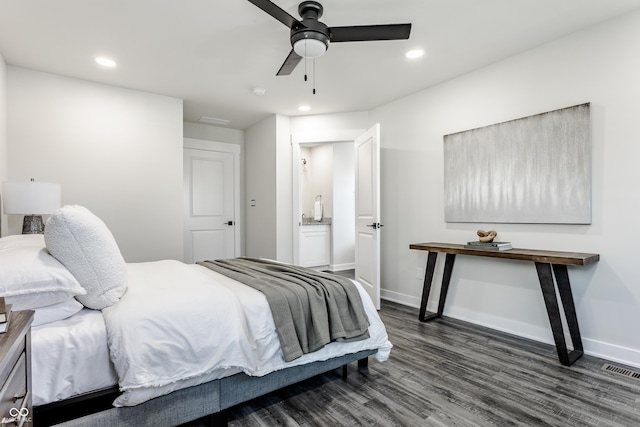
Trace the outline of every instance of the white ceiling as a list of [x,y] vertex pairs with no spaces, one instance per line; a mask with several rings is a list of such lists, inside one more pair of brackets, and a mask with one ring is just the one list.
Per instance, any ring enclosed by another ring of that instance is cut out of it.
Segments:
[[[246,0],[0,0],[0,52],[8,64],[180,98],[184,99],[184,119],[195,123],[202,116],[227,119],[231,128],[244,129],[275,113],[293,116],[299,115],[298,106],[304,103],[313,107],[307,114],[368,110],[621,14],[640,8],[639,0],[319,0],[325,8],[321,21],[330,26],[381,24],[411,22],[413,26],[410,39],[401,41],[339,43],[331,45],[327,53],[315,62],[316,95],[312,95],[313,63],[308,61],[309,82],[303,82],[304,62],[288,77],[275,75],[290,50],[289,29]],[[116,69],[100,68],[92,60],[99,55],[111,57],[119,63]],[[274,0],[276,4],[296,18],[299,0]],[[417,46],[427,52],[421,59],[410,61],[403,56],[406,51]],[[266,88],[266,95],[258,97],[252,94],[252,87]]]

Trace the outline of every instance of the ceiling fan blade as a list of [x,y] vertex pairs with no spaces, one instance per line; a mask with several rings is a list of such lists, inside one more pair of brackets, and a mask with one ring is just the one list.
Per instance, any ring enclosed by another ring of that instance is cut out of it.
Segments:
[[277,73],[277,76],[286,75],[290,75],[296,67],[302,58],[302,57],[297,54],[293,49],[291,51],[285,60],[281,67]]
[[268,0],[248,0],[248,1],[261,9],[265,12],[284,24],[290,29],[295,26],[299,28],[304,28],[305,26],[298,20],[292,16],[275,4]]
[[329,28],[330,34],[330,40],[332,43],[339,42],[367,41],[386,40],[395,40],[408,39],[411,31],[411,23],[406,24],[374,25],[334,27]]

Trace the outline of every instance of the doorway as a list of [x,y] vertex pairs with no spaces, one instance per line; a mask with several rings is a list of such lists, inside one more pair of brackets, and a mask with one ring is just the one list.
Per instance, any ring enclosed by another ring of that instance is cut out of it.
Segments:
[[300,245],[302,221],[302,204],[301,183],[303,159],[302,148],[306,144],[318,144],[351,142],[354,152],[353,162],[355,181],[353,197],[355,208],[352,216],[355,224],[353,233],[355,253],[354,259],[356,280],[361,283],[371,298],[376,308],[380,309],[380,227],[379,178],[379,157],[380,125],[376,124],[367,130],[351,130],[332,132],[323,135],[315,134],[308,136],[292,135],[293,187],[293,254],[294,264],[300,265]]
[[[312,212],[305,212],[303,198],[306,196],[302,194],[303,185],[301,181],[305,178],[304,173],[305,167],[320,167],[320,165],[308,163],[312,159],[306,158],[303,154],[303,150],[312,149],[315,147],[328,147],[334,144],[349,144],[352,150],[355,139],[364,132],[364,129],[354,129],[350,130],[339,130],[324,132],[314,132],[310,134],[293,134],[292,137],[292,176],[293,198],[292,202],[293,214],[293,263],[300,266],[300,235],[302,224],[302,214],[305,213],[305,217]],[[311,200],[315,200],[317,190],[313,190],[308,196]],[[340,268],[353,268],[353,266],[333,266],[337,270]],[[332,199],[330,203],[331,213],[333,215],[334,204]],[[336,224],[332,219],[332,233],[333,228]],[[307,159],[307,165],[303,164],[303,159]],[[326,199],[322,202],[326,203]]]
[[[299,202],[301,214],[299,219],[302,223],[300,233],[300,256],[299,265],[336,272],[355,268],[355,186],[354,145],[352,141],[341,142],[326,142],[300,145],[301,162],[299,179],[300,197]],[[320,254],[324,251],[326,257],[310,257],[315,250]],[[317,213],[316,205],[321,203],[321,214]],[[311,236],[316,236],[316,239],[310,239]]]

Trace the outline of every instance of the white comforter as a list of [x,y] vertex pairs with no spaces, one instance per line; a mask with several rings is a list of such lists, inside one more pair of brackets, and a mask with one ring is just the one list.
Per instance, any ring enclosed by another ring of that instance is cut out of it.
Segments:
[[155,262],[128,264],[129,285],[127,292],[119,302],[103,311],[107,331],[110,354],[116,370],[123,395],[113,403],[117,406],[131,406],[178,389],[241,372],[251,375],[261,376],[280,369],[368,349],[379,349],[376,358],[382,361],[387,359],[391,348],[384,326],[370,300],[362,288],[358,285],[371,326],[369,339],[350,343],[331,343],[319,351],[308,354],[289,363],[284,362],[273,320],[267,301],[262,293],[201,266],[184,264],[177,261],[166,260]]

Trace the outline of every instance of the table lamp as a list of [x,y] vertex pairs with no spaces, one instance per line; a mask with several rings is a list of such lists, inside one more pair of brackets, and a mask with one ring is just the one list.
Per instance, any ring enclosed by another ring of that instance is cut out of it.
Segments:
[[44,223],[41,215],[51,214],[61,206],[61,188],[60,184],[49,183],[45,182],[37,182],[31,179],[31,181],[13,182],[2,182],[2,191],[4,203],[4,213],[10,215],[24,215],[22,234],[44,234]]

